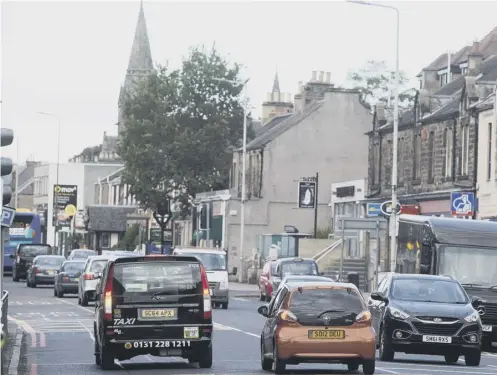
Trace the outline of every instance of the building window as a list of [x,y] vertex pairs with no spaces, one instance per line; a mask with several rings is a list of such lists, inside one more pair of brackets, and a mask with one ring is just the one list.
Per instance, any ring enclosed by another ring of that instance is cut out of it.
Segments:
[[462,127],[461,132],[461,156],[460,171],[460,175],[467,176],[469,172],[469,125],[466,125]]
[[461,74],[466,74],[468,71],[468,67],[465,67],[461,68]]
[[428,183],[433,183],[434,181],[434,171],[435,153],[434,140],[435,136],[435,132],[432,130],[429,134],[428,145]]
[[492,144],[493,140],[492,133],[492,123],[488,123],[488,142],[487,159],[488,163],[487,170],[487,180],[490,181],[492,176]]
[[445,157],[444,169],[445,171],[444,176],[446,177],[450,177],[452,176],[453,154],[453,141],[452,130],[447,128],[444,132]]
[[447,73],[443,73],[445,74],[440,74],[439,78],[440,82],[440,87],[442,87],[446,85],[447,83]]
[[418,180],[420,179],[421,171],[421,137],[418,133],[414,137],[413,148],[414,152],[413,169],[413,178],[414,180]]

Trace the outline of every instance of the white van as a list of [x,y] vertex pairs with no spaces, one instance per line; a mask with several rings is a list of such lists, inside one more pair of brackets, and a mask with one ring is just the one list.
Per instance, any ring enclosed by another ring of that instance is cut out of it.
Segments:
[[[182,255],[195,256],[202,262],[207,274],[212,302],[215,307],[220,306],[224,309],[227,309],[229,304],[229,291],[227,261],[226,252],[220,249],[211,248],[189,247],[184,247],[180,248],[175,248],[172,255]],[[231,274],[236,274],[237,270],[235,267]]]

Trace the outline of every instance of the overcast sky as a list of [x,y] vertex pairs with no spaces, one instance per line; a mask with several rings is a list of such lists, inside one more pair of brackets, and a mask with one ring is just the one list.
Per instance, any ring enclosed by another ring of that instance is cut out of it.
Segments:
[[[113,135],[117,132],[117,102],[120,87],[124,79],[139,9],[139,1],[121,2],[85,2],[2,1],[2,45],[2,126],[14,128],[19,145],[18,152],[21,162],[30,157],[36,160],[57,161],[57,127],[55,118],[36,114],[41,111],[57,114],[61,121],[61,161],[65,161],[86,147],[100,144],[104,130]],[[385,60],[393,67],[395,55],[395,13],[391,10],[336,1],[318,2],[187,2],[145,1],[144,6],[153,58],[156,63],[178,65],[190,46],[198,44],[210,45],[215,41],[217,48],[230,59],[246,65],[245,75],[251,78],[249,89],[251,100],[258,108],[271,88],[275,70],[279,72],[281,90],[295,94],[298,81],[310,80],[312,70],[332,72],[332,82],[343,83],[349,71],[359,68],[368,60]],[[440,54],[449,49],[456,50],[481,38],[497,25],[497,2],[416,1],[388,3],[399,8],[401,16],[400,67],[413,77]],[[9,148],[7,155],[16,158],[16,144]]]

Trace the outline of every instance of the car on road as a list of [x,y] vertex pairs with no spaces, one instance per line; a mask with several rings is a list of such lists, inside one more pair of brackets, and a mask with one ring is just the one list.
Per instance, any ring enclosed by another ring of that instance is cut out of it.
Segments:
[[61,298],[66,294],[78,294],[78,286],[79,278],[81,275],[85,265],[85,260],[75,259],[77,260],[66,260],[62,265],[55,279],[54,290],[54,296]]
[[111,257],[107,255],[99,255],[95,256],[91,256],[87,258],[82,275],[79,279],[78,284],[78,303],[82,306],[87,306],[90,301],[95,301],[95,293],[99,278],[108,261]]
[[12,277],[14,282],[17,282],[21,279],[26,279],[28,270],[31,266],[35,257],[39,255],[47,255],[51,254],[52,250],[52,246],[45,244],[19,244],[15,253],[10,255],[13,260]]
[[266,262],[259,277],[259,281],[260,301],[270,301],[272,296],[273,292],[277,290],[283,278],[290,275],[307,275],[322,276],[324,273],[319,273],[317,264],[315,260],[311,258],[311,259],[296,257],[291,257],[287,258],[282,258]]
[[261,366],[264,371],[271,371],[273,367],[276,374],[285,373],[287,365],[296,365],[302,363],[339,363],[346,364],[349,371],[356,371],[361,365],[365,375],[374,374],[376,349],[375,340],[375,332],[371,325],[371,315],[361,294],[354,284],[333,282],[295,283],[291,282],[283,285],[269,305],[260,306],[257,311],[266,318],[260,341]]
[[456,364],[460,356],[464,356],[466,366],[480,366],[482,330],[479,312],[473,307],[480,302],[477,298],[471,300],[458,281],[449,276],[422,275],[416,274],[390,274],[382,280],[376,292],[371,293],[368,304],[373,317],[373,326],[378,333],[377,342],[379,349],[379,356],[382,361],[393,361],[396,352],[403,352],[409,354],[441,355],[445,357],[445,361],[450,364]]
[[109,260],[103,272],[97,293],[94,327],[94,344],[95,362],[103,369],[113,369],[115,359],[126,360],[141,355],[149,355],[163,357],[184,357],[191,363],[197,363],[200,368],[212,368],[212,304],[206,271],[201,262],[194,256],[150,256],[120,257]]
[[327,277],[322,276],[304,275],[289,275],[291,276],[286,276],[281,282],[277,290],[272,293],[273,296],[276,295],[277,291],[284,285],[288,283],[295,283],[304,284],[308,282],[336,282],[332,279]]
[[26,283],[27,287],[35,288],[38,285],[49,285],[54,284],[57,273],[60,269],[65,260],[66,260],[64,256],[54,255],[37,255],[33,260],[33,262],[27,272]]
[[99,254],[96,251],[87,249],[75,249],[70,252],[70,253],[67,259],[70,260],[78,259],[82,259],[84,260],[91,256],[95,256]]

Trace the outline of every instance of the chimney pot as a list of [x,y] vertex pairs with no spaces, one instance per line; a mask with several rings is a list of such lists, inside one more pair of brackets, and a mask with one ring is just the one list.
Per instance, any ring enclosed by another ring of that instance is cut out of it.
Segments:
[[312,76],[311,81],[314,82],[317,80],[317,71],[312,71]]
[[319,82],[324,82],[324,71],[320,71],[319,74],[320,72],[319,77]]
[[326,83],[331,83],[331,72],[326,72]]
[[472,54],[479,53],[479,45],[480,45],[479,41],[474,41],[473,44],[471,51]]

